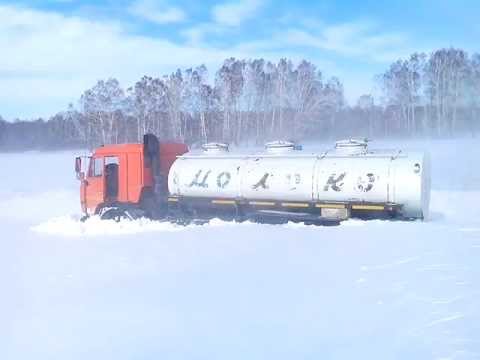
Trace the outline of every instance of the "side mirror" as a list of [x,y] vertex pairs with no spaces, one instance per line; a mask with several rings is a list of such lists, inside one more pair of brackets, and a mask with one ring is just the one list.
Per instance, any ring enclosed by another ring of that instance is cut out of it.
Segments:
[[81,179],[83,173],[81,172],[82,168],[82,162],[81,157],[76,157],[75,160],[75,171],[77,178],[77,179]]

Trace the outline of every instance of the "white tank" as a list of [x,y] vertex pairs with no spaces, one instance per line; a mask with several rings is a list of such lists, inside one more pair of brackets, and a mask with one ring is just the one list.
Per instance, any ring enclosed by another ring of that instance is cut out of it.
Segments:
[[168,182],[170,195],[203,198],[219,198],[256,200],[363,203],[400,204],[402,215],[411,218],[428,218],[430,187],[430,165],[428,156],[423,153],[405,153],[401,151],[369,150],[365,141],[348,140],[337,142],[335,148],[322,153],[306,153],[290,142],[273,142],[267,144],[265,152],[251,155],[238,155],[230,154],[225,144],[208,144],[201,153],[188,153],[178,158],[173,164],[169,173]]

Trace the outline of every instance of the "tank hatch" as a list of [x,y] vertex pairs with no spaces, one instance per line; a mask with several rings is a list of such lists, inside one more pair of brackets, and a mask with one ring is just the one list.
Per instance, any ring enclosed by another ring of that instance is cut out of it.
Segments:
[[269,142],[265,144],[265,148],[268,153],[282,153],[289,152],[297,150],[302,150],[302,146],[291,141],[287,141],[277,140],[279,141],[275,141]]
[[345,140],[341,140],[336,142],[335,147],[336,152],[341,154],[348,155],[352,155],[363,154],[367,153],[368,147],[368,139],[349,139]]
[[202,144],[202,148],[205,153],[210,154],[214,154],[225,153],[229,152],[229,145],[225,143],[207,143],[203,145]]

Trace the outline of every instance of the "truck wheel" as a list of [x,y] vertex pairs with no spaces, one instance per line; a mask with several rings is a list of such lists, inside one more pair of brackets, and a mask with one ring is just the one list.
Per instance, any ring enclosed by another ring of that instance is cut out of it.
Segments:
[[118,207],[111,207],[107,208],[100,209],[99,215],[102,220],[114,220],[119,223],[121,220],[134,220],[140,218],[144,216],[144,212],[140,209],[129,209]]

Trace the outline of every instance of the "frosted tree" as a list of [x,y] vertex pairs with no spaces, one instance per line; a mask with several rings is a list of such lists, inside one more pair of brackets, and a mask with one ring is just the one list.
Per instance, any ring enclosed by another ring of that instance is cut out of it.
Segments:
[[185,125],[183,119],[184,97],[184,90],[185,84],[181,70],[178,70],[169,76],[164,77],[164,81],[166,86],[166,108],[169,118],[169,123],[173,140],[174,139],[184,141],[186,132]]
[[271,132],[282,137],[285,133],[284,129],[285,115],[284,116],[285,111],[288,107],[288,85],[292,77],[293,67],[292,62],[284,58],[279,60],[279,62],[276,68],[275,84],[274,89],[274,106],[272,115]]
[[288,95],[288,103],[291,110],[291,126],[293,139],[303,134],[298,131],[305,131],[305,127],[302,128],[302,124],[308,119],[317,116],[320,105],[320,99],[322,96],[322,76],[321,72],[317,72],[316,67],[311,63],[304,60],[298,66],[290,75],[290,80],[287,87]]
[[114,143],[118,142],[119,132],[119,127],[116,121],[120,118],[122,110],[125,105],[125,95],[123,90],[116,79],[108,79],[107,81],[101,80],[93,87],[85,91],[80,100],[81,108],[87,119],[88,123],[89,143],[95,143],[100,142],[104,144],[109,143]]
[[450,48],[436,51],[431,55],[426,68],[427,88],[426,90],[429,95],[432,108],[434,108],[436,119],[435,127],[438,135],[445,133],[452,134],[456,128],[458,108],[461,104],[461,99],[465,94],[466,88],[466,79],[468,72],[468,58],[466,53],[462,50]]
[[475,129],[480,118],[480,54],[473,54],[471,61],[469,83],[470,84],[469,91],[470,118],[469,130],[474,137],[475,133]]
[[370,137],[374,134],[375,108],[374,97],[370,94],[363,94],[358,98],[356,106],[360,112],[361,116],[366,120],[368,130],[368,136]]
[[238,101],[243,88],[243,69],[244,63],[233,58],[231,58],[226,60],[216,74],[215,85],[219,95],[219,103],[223,116],[222,136],[225,141],[230,141],[235,140],[235,121],[239,119],[238,112]]
[[[421,98],[423,70],[424,70],[425,66],[426,55],[422,53],[415,53],[410,56],[409,60],[405,64],[406,68],[407,84],[408,101],[407,110],[407,133],[413,134],[417,128],[416,111],[417,107],[421,105]],[[424,121],[424,130],[427,124]]]
[[191,131],[190,138],[195,139],[199,137],[203,142],[207,142],[208,136],[207,127],[209,112],[213,110],[213,103],[211,97],[213,97],[213,89],[207,84],[208,72],[206,66],[202,65],[194,69],[188,69],[185,73],[185,84],[183,96],[184,100],[184,110],[188,116],[189,122],[187,128]]
[[128,89],[129,95],[130,108],[136,120],[137,126],[137,141],[141,141],[143,135],[149,132],[152,132],[158,135],[163,135],[164,128],[162,125],[162,112],[164,112],[167,106],[166,87],[163,81],[157,78],[152,78],[144,75],[141,80],[136,83],[134,87]]
[[255,142],[258,146],[265,137],[265,118],[261,115],[266,113],[267,109],[266,102],[267,96],[266,92],[267,90],[266,86],[265,61],[262,59],[257,59],[249,62],[248,78],[248,88],[247,92],[249,97],[253,97],[248,100],[253,102],[252,116],[255,118],[254,122]]

